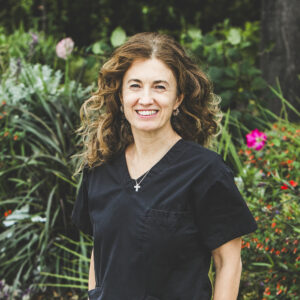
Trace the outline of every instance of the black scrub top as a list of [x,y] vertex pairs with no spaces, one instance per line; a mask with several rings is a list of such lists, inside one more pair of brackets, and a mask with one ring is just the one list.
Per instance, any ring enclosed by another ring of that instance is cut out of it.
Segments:
[[[72,211],[72,221],[82,231],[93,236],[94,244],[94,261],[96,288],[88,291],[89,300],[211,300],[212,288],[208,275],[212,250],[233,239],[257,230],[257,224],[234,181],[234,173],[219,154],[191,141],[180,139],[172,147],[151,169],[142,182],[139,191],[134,190],[135,181],[130,177],[126,162],[124,150],[116,159],[89,170],[86,167],[83,171],[83,179]],[[143,174],[137,181],[142,180]]]

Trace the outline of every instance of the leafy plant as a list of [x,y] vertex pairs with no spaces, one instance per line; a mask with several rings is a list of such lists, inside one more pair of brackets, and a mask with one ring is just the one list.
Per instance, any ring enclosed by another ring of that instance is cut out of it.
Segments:
[[15,73],[18,63],[13,59],[10,64],[10,68],[1,83],[0,96],[5,100],[1,108],[0,128],[1,150],[0,195],[0,209],[3,213],[1,218],[0,249],[0,278],[6,278],[8,283],[13,283],[14,288],[20,288],[21,284],[43,283],[47,278],[41,275],[39,271],[60,273],[64,267],[74,267],[74,263],[70,261],[70,254],[66,255],[63,250],[57,250],[54,242],[66,242],[57,238],[58,233],[65,233],[72,238],[73,234],[70,230],[69,219],[77,185],[76,180],[72,176],[76,162],[69,159],[76,150],[78,141],[74,134],[74,130],[79,120],[78,115],[79,109],[83,99],[88,97],[93,87],[82,88],[81,84],[72,81],[62,86],[60,82],[63,73],[59,71],[54,72],[51,68],[37,64],[32,66],[22,60],[19,72]]
[[[242,247],[243,269],[239,299],[243,300],[262,299],[277,299],[294,300],[299,298],[299,279],[296,275],[298,271],[300,256],[299,257],[300,219],[299,175],[300,163],[296,160],[299,156],[299,143],[300,129],[299,124],[294,124],[283,118],[276,116],[268,110],[258,105],[260,112],[261,131],[264,126],[263,134],[254,133],[257,138],[267,139],[259,148],[259,140],[255,145],[248,140],[242,144],[238,151],[238,159],[243,168],[233,167],[237,171],[236,182],[245,199],[258,224],[258,230],[252,234],[244,237]],[[281,99],[283,112],[286,106],[291,106],[281,94],[271,87],[272,91]],[[267,115],[276,121],[271,123],[267,121]],[[298,113],[294,107],[290,107]]]
[[0,26],[0,70],[3,74],[9,66],[10,59],[13,58],[25,59],[27,62],[31,62],[32,64],[39,63],[43,65],[52,65],[55,58],[55,40],[53,36],[46,36],[44,33],[31,30],[29,32],[25,31],[21,25],[19,29],[15,30],[12,34],[8,35],[5,32],[4,28]]
[[252,126],[251,122],[253,113],[252,104],[253,100],[258,103],[262,102],[261,93],[267,86],[261,76],[261,71],[256,67],[257,63],[257,56],[259,32],[259,22],[246,22],[244,28],[235,27],[231,27],[228,19],[221,23],[216,25],[213,30],[203,35],[199,28],[190,28],[181,34],[181,42],[190,52],[208,74],[213,82],[214,86],[214,92],[222,98],[222,110],[227,111],[230,107],[232,116],[237,118],[238,121],[248,126]]

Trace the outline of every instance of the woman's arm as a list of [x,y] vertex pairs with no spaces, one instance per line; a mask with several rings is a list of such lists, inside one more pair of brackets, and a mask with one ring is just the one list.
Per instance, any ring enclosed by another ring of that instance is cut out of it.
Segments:
[[236,300],[238,295],[241,274],[242,270],[241,251],[241,237],[232,240],[213,250],[212,253],[216,270],[216,276],[215,283],[214,287],[213,300]]
[[96,284],[95,279],[94,262],[94,250],[93,248],[91,256],[89,272],[89,276],[88,289],[90,290],[95,288]]

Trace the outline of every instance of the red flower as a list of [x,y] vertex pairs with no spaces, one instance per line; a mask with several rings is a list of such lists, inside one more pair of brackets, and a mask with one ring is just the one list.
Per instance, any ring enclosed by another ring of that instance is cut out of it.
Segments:
[[12,213],[12,211],[10,208],[9,210],[4,212],[4,217],[6,217]]
[[282,187],[281,185],[281,189],[284,190],[288,189],[288,187],[285,183]]
[[273,229],[276,225],[276,222],[273,222],[271,226]]
[[275,294],[278,295],[282,293],[282,289],[281,289]]
[[298,183],[293,180],[290,180],[289,183],[294,187],[296,187]]

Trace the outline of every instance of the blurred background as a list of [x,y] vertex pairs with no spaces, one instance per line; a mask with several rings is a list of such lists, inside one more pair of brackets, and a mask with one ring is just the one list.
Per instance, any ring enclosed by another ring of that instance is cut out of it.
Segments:
[[[243,271],[238,300],[274,299],[295,300],[300,298],[299,269],[299,237],[300,233],[299,186],[299,170],[300,128],[299,124],[300,66],[299,60],[300,46],[300,2],[295,0],[162,0],[158,1],[116,0],[0,0],[0,174],[0,299],[86,299],[89,262],[93,239],[77,231],[70,221],[71,212],[81,179],[73,175],[79,160],[70,156],[82,150],[82,141],[74,132],[80,124],[79,109],[83,102],[96,90],[98,71],[114,49],[124,43],[129,36],[142,31],[156,31],[169,34],[182,44],[191,56],[208,75],[214,84],[214,92],[222,98],[221,107],[224,113],[223,130],[212,149],[222,155],[235,174],[236,182],[260,228],[254,233],[244,237],[242,247]],[[213,284],[215,272],[211,268],[210,277]]]

